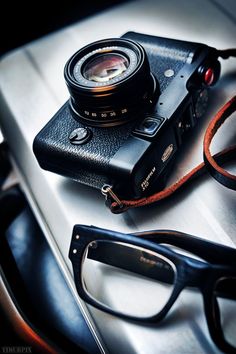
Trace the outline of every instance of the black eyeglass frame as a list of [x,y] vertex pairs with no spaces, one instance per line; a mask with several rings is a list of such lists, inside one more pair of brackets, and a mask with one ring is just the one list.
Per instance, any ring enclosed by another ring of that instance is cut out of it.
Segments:
[[[80,225],[75,225],[73,231],[69,254],[69,257],[72,263],[76,288],[80,297],[89,304],[101,310],[124,319],[144,323],[153,323],[161,321],[167,314],[181,292],[186,287],[195,287],[199,289],[203,296],[205,314],[210,334],[213,341],[220,349],[228,353],[236,353],[236,348],[226,341],[221,327],[219,307],[214,294],[217,282],[225,278],[236,278],[236,249],[205,240],[194,236],[179,232],[170,230],[156,230],[143,232],[132,234],[125,234],[92,226]],[[97,240],[112,241],[125,243],[144,248],[163,256],[172,262],[176,268],[176,274],[173,291],[168,301],[161,311],[155,315],[150,317],[138,317],[126,315],[110,308],[95,300],[87,294],[84,288],[81,273],[83,260],[86,248],[92,242]],[[202,259],[203,261],[178,253],[168,247],[168,245],[180,248]],[[236,301],[236,290],[234,294]]]

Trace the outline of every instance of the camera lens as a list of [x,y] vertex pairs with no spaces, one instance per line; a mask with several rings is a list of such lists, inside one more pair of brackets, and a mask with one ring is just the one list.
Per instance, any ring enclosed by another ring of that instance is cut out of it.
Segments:
[[127,58],[117,53],[111,54],[103,54],[91,59],[85,66],[83,70],[83,76],[88,80],[98,82],[105,82],[110,80],[116,77],[125,72],[129,65],[129,62]]
[[97,126],[111,126],[125,123],[132,119],[136,118],[138,113],[145,111],[147,106],[152,104],[157,94],[156,81],[151,73],[146,53],[141,45],[132,41],[124,39],[108,39],[93,43],[83,48],[74,54],[66,64],[64,72],[65,79],[71,96],[70,101],[73,116],[78,120],[88,125]]

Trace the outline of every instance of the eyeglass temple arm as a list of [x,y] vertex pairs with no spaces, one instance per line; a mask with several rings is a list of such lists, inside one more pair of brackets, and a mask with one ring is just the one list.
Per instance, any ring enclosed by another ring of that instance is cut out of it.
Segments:
[[[130,249],[126,246],[121,245],[117,243],[115,244],[102,244],[97,243],[96,248],[90,247],[88,253],[87,257],[105,264],[135,273],[139,275],[169,284],[173,284],[174,280],[174,274],[171,266],[161,258],[157,258],[155,254],[155,261],[151,259],[149,254],[133,248]],[[219,296],[236,299],[236,289],[233,287],[232,282],[228,281],[218,286],[217,292]],[[198,287],[199,285],[198,280],[194,279],[188,282],[188,286],[193,287]],[[161,244],[161,236],[159,240]]]
[[125,270],[130,271],[142,276],[167,283],[173,284],[174,279],[173,274],[172,268],[165,262],[160,258],[158,258],[158,268],[155,267],[155,263],[157,262],[157,257],[155,257],[155,261],[150,258],[148,254],[137,249],[132,248],[130,249],[126,246],[121,245],[117,243],[115,244],[97,244],[97,249],[89,248],[87,257],[94,260]]
[[[156,261],[150,258],[149,254],[144,255],[145,252],[133,249],[129,250],[126,246],[119,245],[117,242],[116,244],[107,244],[99,245],[96,249],[90,248],[87,255],[88,258],[115,267],[135,273],[139,275],[159,281],[168,284],[174,284],[174,272],[171,266],[160,258],[155,257]],[[192,280],[188,279],[188,287],[199,287],[199,279],[193,277]],[[236,299],[236,293],[235,296]]]
[[163,244],[175,246],[180,248],[191,253],[208,262],[213,263],[224,265],[232,266],[236,268],[236,249],[209,241],[199,238],[195,236],[177,231],[171,230],[155,230],[151,231],[136,233],[131,235],[141,237],[148,240],[158,244]]

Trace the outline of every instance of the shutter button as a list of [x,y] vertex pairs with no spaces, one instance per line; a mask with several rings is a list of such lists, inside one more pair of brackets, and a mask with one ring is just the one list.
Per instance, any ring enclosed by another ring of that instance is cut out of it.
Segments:
[[209,67],[205,72],[204,75],[204,83],[208,86],[212,85],[214,81],[215,78],[214,71],[213,69]]
[[71,143],[75,145],[79,145],[83,144],[87,142],[91,139],[92,135],[92,133],[90,129],[86,128],[78,128],[71,132],[71,133],[69,136],[70,143]]

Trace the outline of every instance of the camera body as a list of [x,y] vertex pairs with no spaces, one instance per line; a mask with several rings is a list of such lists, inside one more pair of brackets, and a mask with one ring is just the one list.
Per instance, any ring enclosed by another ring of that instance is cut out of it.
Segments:
[[[44,169],[69,177],[81,183],[101,189],[106,185],[111,186],[113,191],[123,198],[138,197],[149,194],[163,187],[179,148],[204,112],[207,102],[207,96],[208,88],[218,80],[220,73],[220,66],[215,49],[203,44],[157,37],[131,32],[127,32],[121,39],[121,43],[137,43],[146,54],[150,68],[151,76],[144,74],[142,79],[127,83],[128,78],[134,79],[138,74],[132,66],[138,65],[128,50],[122,54],[129,61],[128,68],[119,73],[117,77],[110,76],[110,83],[103,83],[103,78],[92,82],[91,95],[96,91],[100,101],[99,105],[90,101],[84,87],[91,81],[91,64],[84,64],[92,54],[93,63],[97,54],[99,43],[103,52],[111,49],[98,41],[94,50],[86,50],[85,59],[77,60],[71,59],[65,70],[70,70],[70,65],[75,64],[71,75],[82,81],[82,90],[77,96],[75,78],[72,86],[66,77],[68,87],[72,97],[55,115],[36,137],[33,144],[33,149],[40,166]],[[120,87],[126,81],[126,93],[122,88],[116,92],[116,99],[111,105],[103,102],[112,98],[106,87]],[[117,116],[122,117],[121,123],[115,119]],[[151,88],[145,89],[141,96],[142,86]],[[126,59],[117,58],[122,62],[121,67]],[[82,76],[82,70],[90,74]],[[114,69],[109,71],[109,75],[113,75]],[[128,113],[130,118],[125,120]]]

